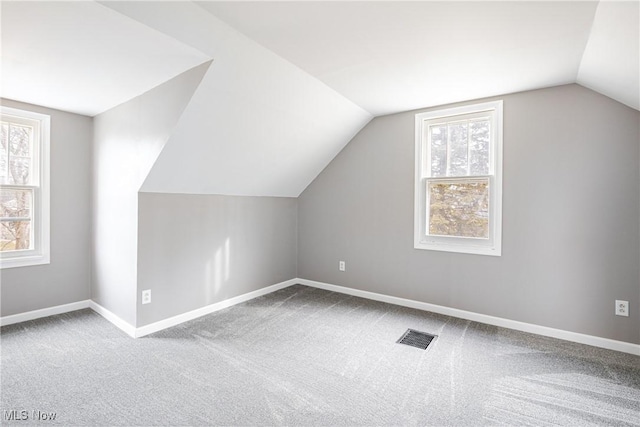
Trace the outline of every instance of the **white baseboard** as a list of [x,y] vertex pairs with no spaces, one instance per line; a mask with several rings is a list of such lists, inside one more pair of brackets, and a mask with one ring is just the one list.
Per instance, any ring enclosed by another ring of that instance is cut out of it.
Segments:
[[82,309],[89,308],[91,300],[84,300],[76,302],[46,308],[7,316],[0,317],[0,326],[5,326],[13,324],[37,319],[54,315],[61,314]]
[[467,311],[428,303],[349,288],[331,284],[302,279],[297,279],[297,283],[308,286],[368,299],[441,314],[487,324],[535,334],[593,346],[632,354],[640,356],[640,345],[626,342],[619,341],[547,327]]
[[279,283],[216,303],[175,316],[141,327],[137,328],[124,320],[109,310],[92,300],[87,300],[8,316],[0,317],[0,326],[7,325],[78,310],[86,308],[90,308],[131,337],[138,338],[197,318],[270,293],[298,283],[298,279],[292,279],[287,281]]
[[363,298],[455,317],[487,324],[593,346],[623,352],[640,356],[640,345],[532,324],[467,311],[433,304],[349,288],[341,286],[298,278],[276,284],[178,315],[141,327],[137,328],[122,319],[115,314],[91,300],[86,300],[8,316],[0,317],[0,326],[3,326],[83,309],[90,308],[130,336],[136,338],[144,336],[250,300],[296,284],[299,284]]
[[91,300],[89,307],[98,314],[107,320],[120,329],[128,335],[134,338],[136,337],[136,328],[132,325],[121,318],[109,310],[105,308],[97,303]]
[[140,337],[172,327],[180,324],[212,313],[247,301],[273,292],[290,286],[299,283],[298,279],[294,279],[279,283],[254,291],[225,300],[178,315],[141,327],[137,328],[135,334],[135,338]]

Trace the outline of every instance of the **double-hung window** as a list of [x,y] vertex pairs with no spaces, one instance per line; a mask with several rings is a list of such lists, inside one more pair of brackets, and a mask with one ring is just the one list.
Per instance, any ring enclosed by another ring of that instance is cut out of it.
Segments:
[[416,160],[414,248],[421,249],[501,256],[502,176],[502,101],[497,101],[416,114]]
[[46,115],[10,108],[2,106],[0,113],[0,264],[1,268],[29,266],[49,263],[49,140],[50,118]]

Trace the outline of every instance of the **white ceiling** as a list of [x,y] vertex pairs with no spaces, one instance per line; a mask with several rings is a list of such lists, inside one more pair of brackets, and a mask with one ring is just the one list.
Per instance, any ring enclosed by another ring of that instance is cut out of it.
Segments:
[[[382,1],[198,2],[202,7],[233,27],[326,84],[372,114],[379,115],[512,92],[576,82],[600,92],[636,109],[640,109],[640,61],[639,54],[640,0],[622,1],[512,1],[494,2]],[[150,89],[186,70],[211,59],[209,55],[109,8],[92,1],[58,2],[26,2],[0,1],[2,54],[0,96],[88,115],[95,115]]]
[[245,34],[322,81],[374,115],[380,115],[489,96],[570,83],[579,81],[638,110],[638,2],[609,2],[596,13],[598,2],[557,1],[447,2],[424,1],[402,2],[276,2],[260,1],[256,2],[202,2],[202,6]]
[[640,2],[621,2],[601,1],[598,6],[588,42],[583,57],[577,79],[577,83],[609,96],[639,111],[640,108]]
[[212,63],[142,186],[142,191],[296,197],[373,116],[532,89],[577,82],[639,110],[639,2],[550,1],[518,2],[439,2],[425,1],[403,2],[192,2],[188,1],[10,2],[0,0],[2,56],[0,96],[92,116],[145,92],[179,74],[213,58]]
[[0,97],[7,98],[91,116],[95,115],[124,102],[211,58],[165,34],[152,30],[142,24],[101,5],[90,1],[66,2],[11,2],[1,1],[0,6],[1,16],[0,37],[2,51]]
[[142,186],[141,191],[152,192],[297,197],[332,159],[371,118],[367,112],[308,74],[240,33],[191,2],[106,2],[105,5],[201,51],[214,59]]

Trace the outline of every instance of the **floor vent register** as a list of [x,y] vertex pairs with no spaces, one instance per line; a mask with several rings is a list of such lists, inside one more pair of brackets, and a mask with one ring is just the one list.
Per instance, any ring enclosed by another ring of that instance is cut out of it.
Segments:
[[406,345],[426,350],[431,343],[437,336],[423,332],[411,329],[408,329],[403,335],[397,342],[397,343]]

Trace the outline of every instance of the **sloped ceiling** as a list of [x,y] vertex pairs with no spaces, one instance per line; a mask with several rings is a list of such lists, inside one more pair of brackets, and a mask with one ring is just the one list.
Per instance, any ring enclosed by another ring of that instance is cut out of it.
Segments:
[[[412,2],[197,2],[10,2],[2,1],[2,80],[0,96],[93,116],[132,98],[198,64],[214,60],[141,188],[145,191],[297,197],[345,144],[374,116],[512,92],[577,82],[639,110],[638,1],[616,2],[575,1],[451,2],[416,1]],[[22,25],[30,19],[38,25]]]
[[98,114],[153,88],[185,71],[211,59],[207,55],[160,32],[152,30],[138,22],[91,1],[59,2],[13,2],[1,1],[0,6],[1,79],[0,97],[11,99],[90,116]]
[[235,30],[192,2],[106,2],[104,4],[214,58],[212,63],[141,189],[147,192],[156,192],[297,197],[349,140],[371,119],[371,115],[321,82]]
[[636,1],[623,2],[601,1],[598,6],[588,42],[583,57],[577,79],[577,83],[609,96],[639,111],[640,108],[640,2]]
[[552,1],[444,2],[440,1],[386,2],[260,2],[203,2],[202,6],[245,34],[308,72],[374,115],[380,115],[484,97],[577,82],[582,83],[638,110],[638,63],[638,2]]

